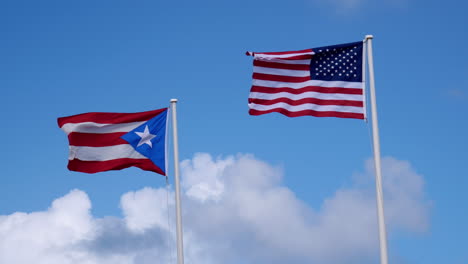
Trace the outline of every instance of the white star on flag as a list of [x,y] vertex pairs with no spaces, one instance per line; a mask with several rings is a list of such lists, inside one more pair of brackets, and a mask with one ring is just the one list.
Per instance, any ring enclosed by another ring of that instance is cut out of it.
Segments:
[[137,146],[138,147],[143,144],[148,144],[152,149],[152,144],[151,140],[156,137],[156,135],[150,134],[148,126],[146,124],[144,131],[142,132],[134,132],[141,138]]

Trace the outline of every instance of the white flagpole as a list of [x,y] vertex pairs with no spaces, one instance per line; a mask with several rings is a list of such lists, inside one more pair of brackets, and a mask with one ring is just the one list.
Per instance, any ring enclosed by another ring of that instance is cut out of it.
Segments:
[[373,143],[374,155],[375,169],[376,185],[377,205],[378,221],[379,230],[380,250],[380,264],[388,264],[386,230],[384,216],[383,196],[382,183],[381,167],[380,150],[380,145],[378,124],[377,111],[375,90],[374,75],[373,61],[372,48],[372,43],[373,35],[366,35],[365,40],[367,46],[367,50],[369,71],[369,78],[370,96],[371,104],[372,126]]
[[182,220],[181,213],[180,190],[179,168],[178,145],[177,122],[176,113],[176,109],[177,99],[171,99],[170,101],[171,105],[172,119],[173,134],[174,156],[174,172],[175,178],[176,212],[176,225],[177,247],[177,264],[184,264],[183,247],[183,241]]

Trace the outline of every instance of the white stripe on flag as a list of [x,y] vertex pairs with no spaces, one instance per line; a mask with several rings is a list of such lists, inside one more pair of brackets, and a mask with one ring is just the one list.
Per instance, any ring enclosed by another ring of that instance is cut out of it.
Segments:
[[117,159],[121,158],[142,159],[148,159],[136,151],[131,145],[127,144],[123,144],[119,145],[104,147],[87,147],[69,146],[69,160],[78,159],[84,161],[104,161]]
[[305,77],[310,76],[310,71],[296,70],[279,69],[254,66],[253,71],[256,73],[260,73],[272,75],[288,76],[297,77]]
[[311,59],[301,60],[291,60],[273,59],[268,59],[256,58],[256,60],[261,61],[269,62],[274,63],[291,64],[297,64],[306,65],[310,65],[311,61]]
[[147,121],[142,122],[121,123],[117,124],[108,124],[91,122],[73,123],[68,123],[64,124],[61,128],[67,134],[72,132],[91,133],[102,134],[120,132],[128,132],[134,129]]
[[250,92],[249,98],[261,99],[268,100],[272,100],[280,98],[288,98],[292,100],[297,100],[309,98],[315,98],[325,100],[339,100],[360,101],[364,100],[363,95],[356,95],[333,93],[306,92],[298,94],[293,94],[285,92],[274,93],[270,93]]
[[303,104],[296,106],[292,106],[286,103],[281,102],[270,105],[264,105],[249,103],[249,108],[260,111],[267,111],[273,109],[281,108],[287,110],[291,112],[296,112],[306,110],[312,110],[322,112],[334,111],[338,112],[359,113],[363,113],[363,108],[361,107],[346,106],[328,105],[318,105],[310,103]]
[[352,82],[334,81],[330,81],[310,80],[305,82],[297,83],[282,82],[274,81],[261,80],[253,79],[253,86],[260,86],[265,87],[276,88],[287,87],[297,89],[309,86],[325,87],[334,88],[332,87],[347,88],[358,88],[362,89],[363,87],[362,82]]

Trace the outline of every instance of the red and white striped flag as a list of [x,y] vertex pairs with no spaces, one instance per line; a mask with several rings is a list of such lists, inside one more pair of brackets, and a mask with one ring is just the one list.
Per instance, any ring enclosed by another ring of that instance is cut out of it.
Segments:
[[135,113],[118,113],[96,112],[58,118],[58,126],[68,135],[69,145],[69,158],[68,169],[74,171],[93,173],[111,170],[120,170],[131,166],[165,175],[165,153],[167,108],[150,111]]
[[363,80],[363,42],[350,43],[296,51],[280,52],[267,52],[263,53],[249,52],[246,54],[254,57],[253,66],[253,82],[249,96],[249,115],[260,115],[274,112],[278,112],[289,117],[308,116],[365,119],[365,100]]

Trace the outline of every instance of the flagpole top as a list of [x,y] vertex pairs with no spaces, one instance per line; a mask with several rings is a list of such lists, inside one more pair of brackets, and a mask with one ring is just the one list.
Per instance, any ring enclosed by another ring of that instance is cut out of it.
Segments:
[[365,37],[365,41],[369,39],[373,39],[373,35],[366,35]]
[[177,103],[178,101],[178,99],[171,99],[170,102],[173,103]]

